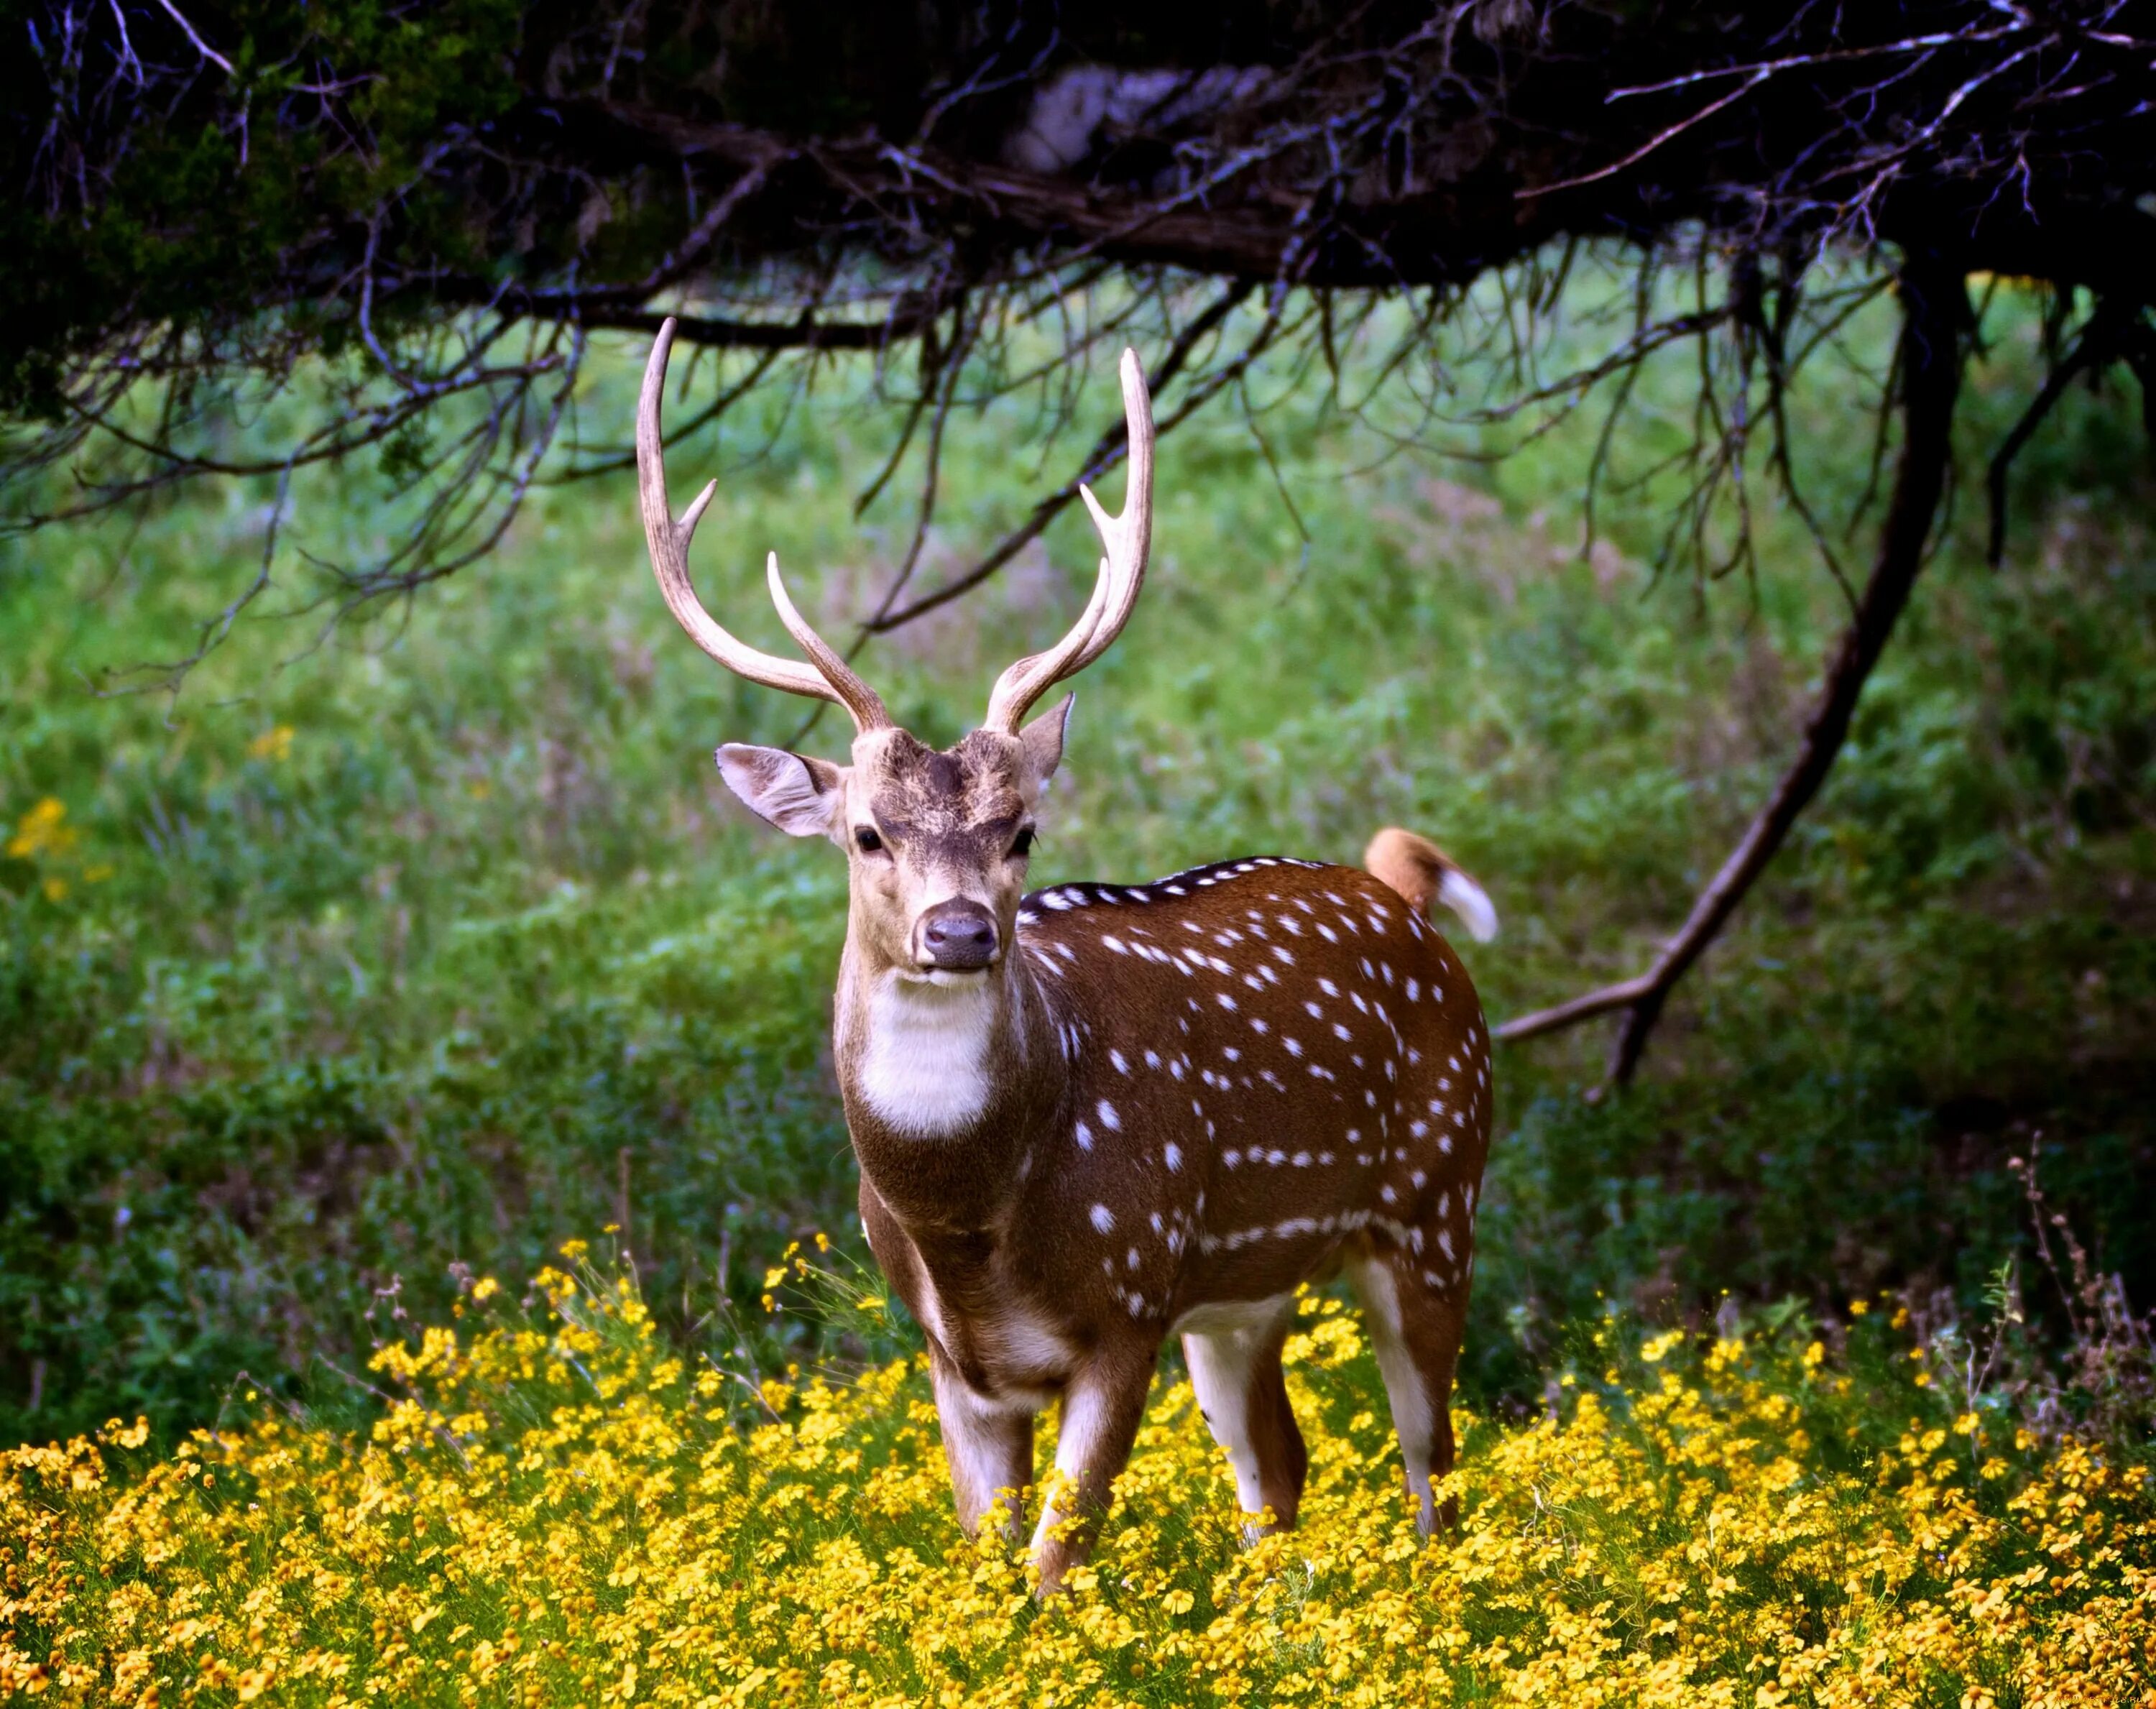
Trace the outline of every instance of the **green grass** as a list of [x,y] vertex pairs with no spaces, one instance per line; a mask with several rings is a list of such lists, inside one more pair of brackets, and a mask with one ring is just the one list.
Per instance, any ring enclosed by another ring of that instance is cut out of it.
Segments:
[[[212,1414],[236,1376],[321,1399],[396,1310],[444,1306],[458,1267],[521,1277],[563,1239],[622,1223],[661,1319],[688,1333],[805,1230],[853,1238],[852,1175],[824,1042],[844,890],[839,858],[755,827],[722,792],[709,752],[721,740],[786,741],[804,708],[726,677],[673,629],[649,582],[627,480],[542,490],[496,557],[403,607],[321,637],[320,614],[245,620],[172,702],[93,693],[100,669],[175,655],[255,569],[265,491],[201,487],[150,515],[0,545],[0,811],[9,831],[49,798],[77,840],[0,864],[0,1438],[46,1437],[141,1410],[168,1426]],[[1969,490],[2036,372],[2029,316],[2014,313],[1974,382],[1958,512],[1822,801],[1670,1013],[1635,1094],[1590,1105],[1599,1030],[1506,1051],[1466,1383],[1483,1399],[1533,1393],[1554,1348],[1604,1294],[1662,1316],[1712,1308],[1725,1289],[1757,1300],[1915,1282],[1973,1290],[2014,1244],[2020,1198],[2003,1162],[2041,1132],[2054,1193],[2145,1300],[2156,1283],[2156,569],[2130,398],[2076,397],[2033,447],[2007,569],[1982,567]],[[1789,516],[1765,511],[1760,576],[1705,588],[1650,567],[1670,488],[1650,480],[1605,506],[1606,544],[1584,556],[1578,518],[1594,423],[1577,421],[1493,466],[1392,458],[1311,399],[1270,418],[1267,439],[1310,536],[1306,547],[1249,431],[1223,412],[1164,442],[1153,572],[1132,628],[1086,678],[1035,878],[1144,876],[1230,854],[1271,850],[1348,860],[1388,821],[1433,834],[1489,883],[1506,931],[1467,956],[1492,1014],[1514,1014],[1637,968],[1719,859],[1788,752],[1840,600]],[[851,511],[894,427],[842,366],[747,459],[742,429],[675,454],[680,496],[715,463],[726,479],[696,556],[706,602],[761,644],[783,645],[758,583],[771,546],[827,632],[866,608],[911,526],[901,495]],[[1074,516],[983,596],[866,655],[898,716],[945,741],[977,719],[995,670],[1075,613],[1094,549]],[[1013,403],[954,421],[931,577],[1014,521],[1045,484],[1025,411]],[[1815,496],[1834,511],[1862,486],[1868,442],[1856,381],[1824,372],[1798,402]],[[360,468],[300,486],[300,533],[326,557],[379,545],[382,477]],[[1673,360],[1620,449],[1639,468],[1677,430],[1690,380]],[[587,423],[620,429],[641,352],[608,347],[587,382]]]

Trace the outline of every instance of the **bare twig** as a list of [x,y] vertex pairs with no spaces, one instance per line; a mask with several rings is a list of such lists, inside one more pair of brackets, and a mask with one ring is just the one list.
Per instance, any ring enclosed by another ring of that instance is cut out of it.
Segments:
[[1824,687],[1806,726],[1799,753],[1740,841],[1646,973],[1507,1023],[1495,1031],[1501,1040],[1527,1039],[1611,1011],[1624,1010],[1625,1020],[1610,1054],[1607,1082],[1621,1085],[1630,1080],[1671,991],[1710,943],[1776,851],[1833,765],[1866,679],[1882,651],[1920,572],[1950,457],[1949,430],[1959,386],[1967,305],[1958,269],[1933,258],[1921,258],[1904,268],[1904,317],[1901,347],[1902,439],[1892,495],[1868,584],[1827,668]]

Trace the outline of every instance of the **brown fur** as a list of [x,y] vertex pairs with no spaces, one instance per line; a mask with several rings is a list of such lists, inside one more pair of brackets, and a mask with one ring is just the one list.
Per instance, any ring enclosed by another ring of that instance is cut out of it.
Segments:
[[1365,870],[1393,889],[1419,912],[1429,917],[1445,870],[1456,865],[1431,841],[1399,827],[1388,827],[1376,833],[1367,847],[1363,863]]

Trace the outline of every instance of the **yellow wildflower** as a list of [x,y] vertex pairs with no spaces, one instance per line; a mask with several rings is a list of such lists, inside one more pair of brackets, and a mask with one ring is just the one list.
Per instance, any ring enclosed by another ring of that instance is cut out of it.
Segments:
[[74,848],[80,833],[65,824],[66,806],[55,798],[47,797],[38,802],[19,819],[15,833],[6,845],[5,853],[11,858],[34,860],[66,854]]
[[[1311,1455],[1300,1530],[1245,1544],[1233,1477],[1183,1380],[1158,1382],[1096,1553],[1051,1604],[1035,1604],[1022,1542],[996,1522],[970,1540],[957,1530],[922,1357],[850,1374],[722,1373],[683,1360],[626,1281],[545,1271],[534,1283],[548,1311],[469,1338],[438,1327],[381,1350],[375,1364],[403,1399],[369,1430],[344,1432],[259,1407],[143,1464],[144,1424],[0,1455],[0,1696],[74,1706],[295,1701],[336,1709],[397,1703],[642,1705],[1118,1704],[1802,1703],[1825,1709],[1904,1701],[2105,1705],[2141,1701],[2156,1624],[2156,1494],[2138,1472],[2084,1444],[2019,1440],[2018,1464],[1962,1452],[1955,1409],[1919,1392],[1902,1360],[1889,1399],[1900,1440],[1866,1448],[1881,1414],[1815,1377],[1817,1343],[1661,1336],[1629,1384],[1564,1390],[1558,1414],[1505,1423],[1455,1412],[1462,1457],[1443,1491],[1459,1502],[1456,1528],[1428,1546],[1417,1538],[1373,1356],[1356,1317],[1317,1296],[1301,1302],[1286,1376]],[[1039,1491],[1005,1503],[1017,1537]]]

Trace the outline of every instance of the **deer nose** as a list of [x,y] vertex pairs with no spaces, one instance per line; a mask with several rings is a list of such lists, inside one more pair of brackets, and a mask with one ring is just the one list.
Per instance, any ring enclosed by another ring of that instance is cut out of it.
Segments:
[[996,957],[998,935],[993,916],[978,903],[955,898],[936,904],[923,913],[916,927],[916,961],[926,968],[951,970],[971,970],[988,967]]

